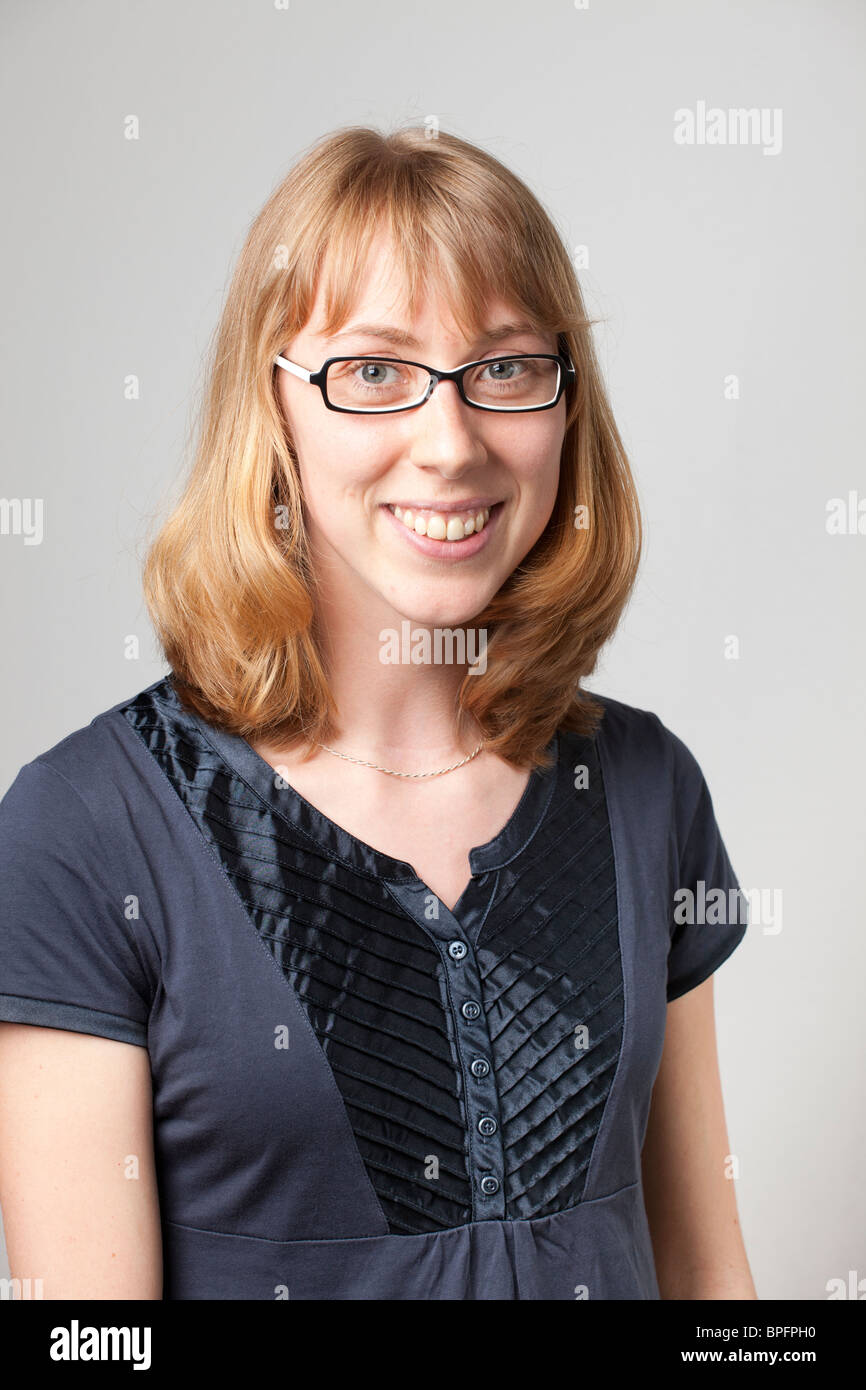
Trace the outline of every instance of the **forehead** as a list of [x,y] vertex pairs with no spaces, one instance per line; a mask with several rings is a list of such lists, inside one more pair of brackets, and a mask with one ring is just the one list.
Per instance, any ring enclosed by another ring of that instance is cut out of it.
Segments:
[[534,317],[491,287],[480,295],[467,294],[457,275],[446,276],[436,263],[426,265],[412,296],[412,280],[391,237],[382,231],[375,237],[359,269],[348,282],[339,278],[338,257],[326,256],[319,278],[315,298],[304,334],[326,343],[340,330],[355,323],[391,325],[404,331],[420,344],[434,339],[458,342],[480,339],[489,328],[508,322],[525,323],[532,329]]

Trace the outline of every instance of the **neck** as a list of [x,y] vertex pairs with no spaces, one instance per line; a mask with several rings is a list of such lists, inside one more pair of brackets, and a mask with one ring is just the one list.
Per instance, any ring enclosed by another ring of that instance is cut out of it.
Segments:
[[[481,739],[481,731],[472,720],[461,737],[457,721],[457,693],[467,671],[467,662],[449,661],[450,650],[446,643],[442,654],[437,650],[435,626],[407,620],[392,610],[377,613],[368,607],[363,617],[342,607],[328,612],[321,626],[329,681],[337,707],[339,732],[326,741],[343,751],[390,766],[425,769],[472,751]],[[428,644],[425,661],[412,660],[413,650],[417,653],[426,634]],[[476,655],[470,646],[468,656]]]

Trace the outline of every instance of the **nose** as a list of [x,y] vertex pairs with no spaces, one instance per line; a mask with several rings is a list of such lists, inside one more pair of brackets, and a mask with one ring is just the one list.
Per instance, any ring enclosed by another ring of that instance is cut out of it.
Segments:
[[435,379],[425,403],[409,414],[412,421],[412,435],[409,459],[419,467],[434,467],[446,476],[454,476],[485,461],[487,453],[474,418],[482,415],[463,402],[455,382]]

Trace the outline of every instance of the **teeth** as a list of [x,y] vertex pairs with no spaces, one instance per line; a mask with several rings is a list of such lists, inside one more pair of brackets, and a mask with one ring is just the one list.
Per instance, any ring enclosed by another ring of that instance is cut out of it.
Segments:
[[459,541],[476,532],[482,530],[489,518],[490,508],[484,508],[475,513],[457,513],[417,512],[389,504],[389,508],[408,529],[414,530],[416,534],[439,540]]

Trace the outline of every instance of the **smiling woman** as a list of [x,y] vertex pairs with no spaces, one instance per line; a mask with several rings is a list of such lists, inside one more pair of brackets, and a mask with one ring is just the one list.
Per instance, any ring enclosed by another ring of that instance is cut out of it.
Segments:
[[[740,919],[678,924],[676,894],[738,893],[701,767],[656,715],[582,688],[627,604],[639,563],[640,521],[632,475],[606,398],[576,277],[553,222],[529,189],[492,156],[451,134],[347,128],[314,145],[256,217],[236,270],[217,337],[193,474],[147,555],[144,592],[170,671],[27,764],[0,805],[0,1189],[13,1274],[45,1270],[45,1296],[252,1299],[621,1299],[755,1297],[724,1167],[728,1146],[715,1051],[711,976],[745,935]],[[51,1134],[70,1103],[61,1079],[81,1077],[59,1185]],[[384,659],[382,638],[408,624],[426,639],[404,660]],[[116,1154],[142,1157],[145,1182],[121,1191]],[[39,1214],[44,1189],[63,1192],[48,1220]]]

